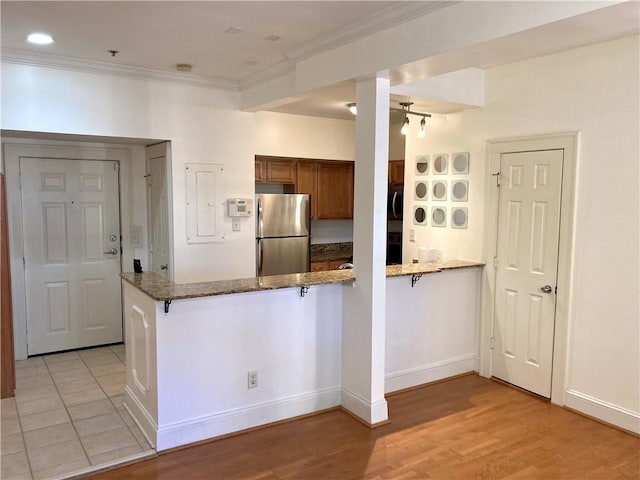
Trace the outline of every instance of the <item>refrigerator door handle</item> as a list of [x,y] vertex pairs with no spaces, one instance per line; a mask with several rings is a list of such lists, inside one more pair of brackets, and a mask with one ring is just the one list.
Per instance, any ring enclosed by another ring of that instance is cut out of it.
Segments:
[[259,238],[258,243],[258,270],[257,274],[259,277],[262,276],[263,264],[263,244],[261,240]]
[[262,203],[260,198],[257,198],[257,206],[256,210],[257,214],[257,231],[256,236],[260,238],[264,237],[263,236],[263,210]]
[[397,217],[396,208],[396,201],[398,193],[399,192],[395,192],[393,193],[392,202],[392,211],[394,219],[398,218]]

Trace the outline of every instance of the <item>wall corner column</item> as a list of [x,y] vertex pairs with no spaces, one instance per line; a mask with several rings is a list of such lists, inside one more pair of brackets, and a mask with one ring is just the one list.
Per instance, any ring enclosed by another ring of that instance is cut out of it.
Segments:
[[384,396],[385,372],[385,316],[386,294],[386,216],[389,127],[389,107],[390,81],[385,78],[370,78],[357,81],[356,89],[357,95],[355,186],[354,205],[354,275],[357,279],[353,286],[344,288],[343,305],[342,384],[342,406],[370,425],[386,422],[388,418],[387,403]]

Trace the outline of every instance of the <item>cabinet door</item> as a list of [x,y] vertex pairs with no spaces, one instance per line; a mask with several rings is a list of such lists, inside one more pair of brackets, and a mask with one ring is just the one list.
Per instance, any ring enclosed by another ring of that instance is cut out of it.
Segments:
[[317,177],[316,181],[317,185],[317,219],[353,219],[354,173],[354,163],[345,161],[336,161],[326,162],[322,161],[317,163]]
[[258,183],[262,183],[266,181],[265,172],[265,161],[256,158],[255,161],[255,182]]
[[325,271],[329,270],[327,261],[317,261],[315,262],[311,262],[311,272],[316,272]]
[[394,161],[389,161],[389,165],[388,178],[389,183],[404,183],[404,160],[396,160]]
[[274,183],[295,183],[296,179],[296,162],[291,160],[268,160],[266,163],[267,182]]
[[316,202],[317,197],[316,192],[316,161],[298,161],[297,166],[297,177],[295,193],[306,194],[310,194],[311,204],[311,219],[315,220],[316,218],[317,207]]

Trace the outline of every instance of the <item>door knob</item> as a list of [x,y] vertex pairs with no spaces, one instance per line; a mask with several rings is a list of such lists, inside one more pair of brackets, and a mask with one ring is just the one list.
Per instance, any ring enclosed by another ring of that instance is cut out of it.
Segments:
[[160,269],[163,270],[167,270],[168,267],[167,264],[162,264],[164,265],[160,265]]
[[540,288],[543,293],[550,293],[554,290],[553,289],[550,285],[546,285]]
[[118,252],[117,248],[114,247],[110,249],[109,250],[104,252],[105,255],[117,255],[118,253]]

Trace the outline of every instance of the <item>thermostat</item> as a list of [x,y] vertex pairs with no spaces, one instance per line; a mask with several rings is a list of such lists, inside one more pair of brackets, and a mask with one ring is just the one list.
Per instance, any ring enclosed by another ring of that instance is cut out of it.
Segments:
[[228,214],[229,217],[249,217],[252,213],[252,208],[253,202],[251,199],[233,198],[227,200]]

